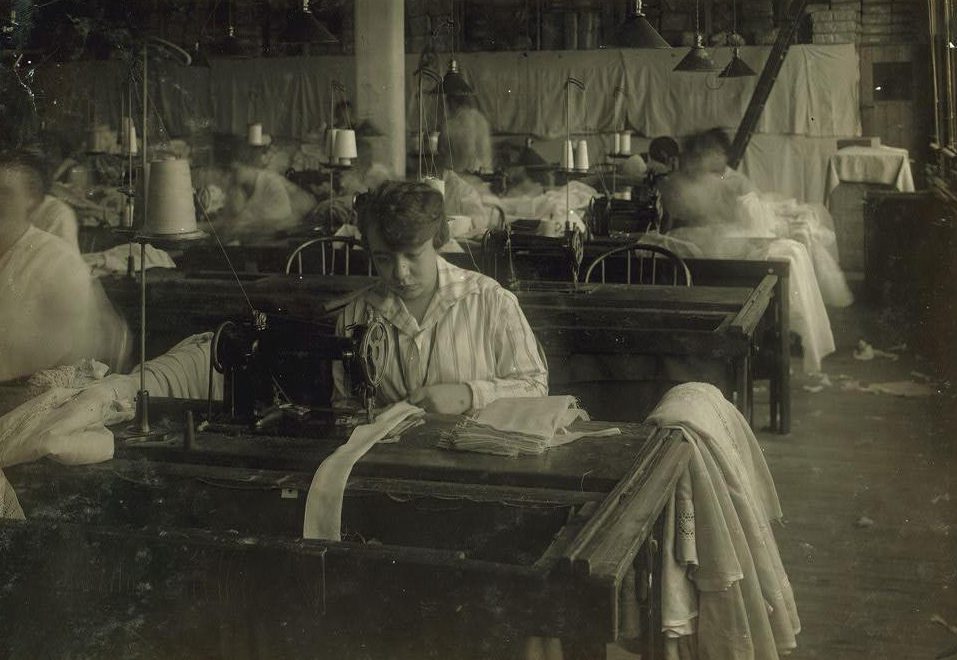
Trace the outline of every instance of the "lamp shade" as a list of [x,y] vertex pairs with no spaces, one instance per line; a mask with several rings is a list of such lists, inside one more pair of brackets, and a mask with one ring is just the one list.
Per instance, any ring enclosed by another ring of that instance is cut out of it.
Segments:
[[199,42],[196,42],[190,52],[191,60],[190,66],[200,68],[210,68],[210,64],[205,49],[202,48]]
[[288,18],[286,25],[279,35],[279,43],[296,44],[331,44],[339,41],[312,13],[306,0],[301,7],[296,9]]
[[197,228],[197,224],[190,173],[189,162],[183,159],[169,159],[150,162],[148,170],[147,182],[148,198],[148,214],[141,232],[142,237],[169,240],[192,238],[202,234]]
[[670,46],[653,27],[644,15],[637,11],[630,15],[617,28],[614,39],[616,46],[624,48],[670,48]]
[[726,66],[718,76],[720,78],[729,78],[752,77],[757,75],[755,71],[745,62],[739,57],[739,49],[736,47],[732,49],[732,58]]
[[211,49],[215,54],[226,57],[237,57],[245,55],[245,50],[242,45],[236,37],[234,28],[230,26],[225,37],[221,40],[213,44]]
[[463,97],[472,96],[474,93],[471,87],[459,71],[457,60],[451,59],[448,71],[443,78],[441,85],[434,90],[437,93],[442,92],[445,96],[458,97]]
[[343,159],[349,160],[357,158],[356,135],[354,130],[348,129],[339,129],[335,136],[335,158],[342,160]]
[[696,33],[696,43],[689,51],[673,70],[677,72],[702,73],[717,72],[719,69],[708,51],[704,47],[701,33]]

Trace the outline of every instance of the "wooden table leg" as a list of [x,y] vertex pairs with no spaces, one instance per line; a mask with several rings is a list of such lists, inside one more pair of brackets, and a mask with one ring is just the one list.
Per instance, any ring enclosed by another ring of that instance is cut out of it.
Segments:
[[779,314],[778,325],[780,337],[778,356],[778,381],[780,404],[780,422],[779,433],[784,434],[790,433],[791,417],[790,364],[790,307],[789,296],[790,288],[789,275],[785,275],[779,278],[780,292]]

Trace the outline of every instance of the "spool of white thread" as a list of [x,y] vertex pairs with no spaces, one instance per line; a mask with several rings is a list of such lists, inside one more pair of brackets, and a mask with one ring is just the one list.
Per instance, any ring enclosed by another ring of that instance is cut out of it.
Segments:
[[561,165],[562,169],[569,170],[573,169],[574,165],[574,149],[571,141],[567,140],[565,143]]
[[620,154],[631,154],[631,131],[625,131],[620,134]]
[[586,140],[583,139],[578,142],[575,154],[575,169],[579,171],[586,171],[589,169],[588,146]]
[[614,133],[614,143],[613,154],[621,154],[621,135],[618,133]]
[[143,234],[153,236],[171,236],[197,233],[197,226],[191,181],[189,161],[181,159],[169,159],[150,162],[148,182],[148,216],[146,225],[143,229]]
[[357,148],[356,144],[355,131],[350,129],[339,129],[335,138],[335,156],[339,164],[346,165],[350,165],[352,160],[357,158]]
[[263,127],[261,123],[250,123],[247,128],[247,143],[251,146],[263,146]]
[[331,128],[326,130],[326,138],[325,147],[326,155],[330,163],[335,163],[337,158],[335,154],[336,138],[339,129]]
[[434,155],[438,154],[439,140],[440,135],[439,132],[431,132],[428,137],[428,145],[430,154]]

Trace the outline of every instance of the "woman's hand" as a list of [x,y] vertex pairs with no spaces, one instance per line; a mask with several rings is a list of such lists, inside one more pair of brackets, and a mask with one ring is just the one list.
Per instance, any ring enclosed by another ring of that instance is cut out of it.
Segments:
[[439,384],[420,388],[409,397],[409,403],[420,407],[429,412],[444,414],[461,414],[471,409],[472,405],[472,395],[471,388],[465,384]]

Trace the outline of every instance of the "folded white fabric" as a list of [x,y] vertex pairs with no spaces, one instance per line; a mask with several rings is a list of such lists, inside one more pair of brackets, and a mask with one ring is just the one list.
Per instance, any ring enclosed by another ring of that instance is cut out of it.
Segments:
[[[0,418],[0,468],[48,457],[60,463],[78,465],[101,462],[112,458],[114,448],[113,435],[105,426],[133,419],[131,380],[125,376],[110,376],[82,390],[73,388],[54,388],[26,402]],[[22,518],[23,513],[9,484],[0,471],[0,516]]]
[[354,465],[363,456],[378,442],[401,433],[417,423],[424,411],[404,401],[395,404],[378,415],[373,423],[357,426],[353,431],[348,442],[342,445],[331,455],[324,460],[315,473],[307,496],[303,528],[303,538],[339,541],[341,534],[341,524],[342,506],[345,487]]
[[[89,253],[81,255],[83,259],[90,268],[92,276],[97,277],[117,273],[126,273],[128,267],[127,263],[130,252],[128,245],[123,244],[101,252]],[[176,268],[175,263],[167,252],[146,244],[146,268]],[[135,271],[140,269],[141,249],[137,247],[132,250]]]
[[500,398],[454,426],[450,431],[443,433],[438,445],[442,448],[510,456],[541,454],[549,448],[570,443],[584,436],[602,436],[621,435],[617,427],[588,431],[571,432],[566,428],[578,420],[590,421],[586,411],[578,407],[574,396],[560,396],[509,398]]
[[666,658],[682,657],[689,644],[697,649],[697,657],[732,660],[739,658],[775,658],[795,647],[800,625],[793,594],[769,522],[782,516],[774,484],[760,448],[744,417],[712,385],[688,383],[672,388],[647,420],[661,427],[680,430],[693,449],[687,470],[681,477],[668,507],[662,561],[662,623],[666,638]]

